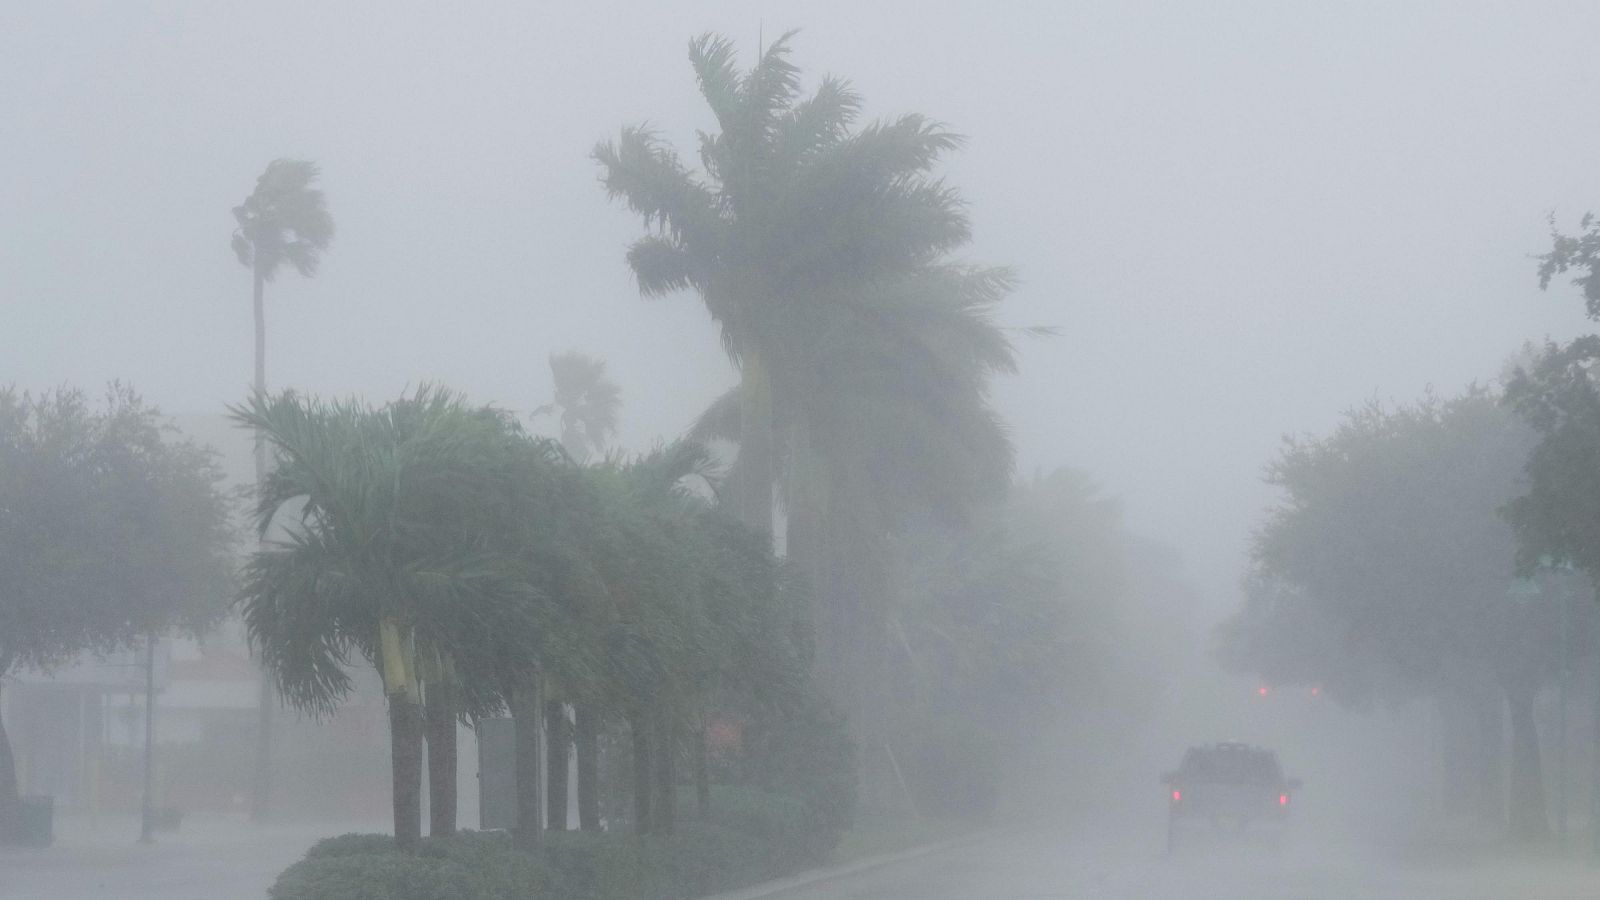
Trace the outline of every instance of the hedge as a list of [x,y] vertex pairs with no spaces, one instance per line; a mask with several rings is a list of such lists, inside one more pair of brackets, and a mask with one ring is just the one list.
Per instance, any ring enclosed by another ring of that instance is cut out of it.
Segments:
[[838,837],[820,830],[803,802],[750,790],[722,789],[714,794],[712,822],[682,821],[673,835],[642,838],[626,833],[547,832],[537,853],[519,852],[505,832],[464,832],[448,838],[427,839],[416,854],[401,853],[386,835],[349,834],[322,840],[280,876],[269,891],[269,900],[687,900],[789,874],[822,861]]

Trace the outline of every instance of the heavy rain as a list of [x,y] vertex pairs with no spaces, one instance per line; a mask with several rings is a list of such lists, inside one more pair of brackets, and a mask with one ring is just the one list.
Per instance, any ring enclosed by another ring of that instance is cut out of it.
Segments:
[[0,8],[0,777],[0,900],[1029,900],[1033,898],[1513,900],[1600,897],[1600,219],[1597,4],[1004,2],[241,3],[11,0]]

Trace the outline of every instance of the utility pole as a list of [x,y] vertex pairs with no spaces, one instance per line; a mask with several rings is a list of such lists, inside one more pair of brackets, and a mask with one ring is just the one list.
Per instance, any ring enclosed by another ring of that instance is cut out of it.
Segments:
[[155,816],[153,795],[154,783],[153,752],[154,748],[155,662],[156,637],[152,634],[147,637],[146,657],[145,661],[146,689],[144,767],[144,780],[140,843],[149,844],[154,842],[154,820]]

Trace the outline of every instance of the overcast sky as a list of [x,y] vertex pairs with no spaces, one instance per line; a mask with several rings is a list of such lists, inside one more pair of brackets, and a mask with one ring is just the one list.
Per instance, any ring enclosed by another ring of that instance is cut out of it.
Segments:
[[707,29],[732,35],[750,59],[759,37],[801,26],[795,57],[812,85],[823,72],[851,78],[874,115],[924,111],[971,137],[945,170],[970,201],[977,237],[969,258],[1017,266],[1024,284],[1003,315],[1009,325],[1056,325],[1060,337],[1025,342],[1022,375],[997,387],[1026,471],[1070,463],[1124,498],[1133,527],[1178,546],[1211,605],[1227,605],[1253,522],[1272,495],[1259,478],[1284,433],[1326,430],[1343,408],[1368,398],[1402,399],[1491,377],[1520,342],[1589,329],[1570,291],[1539,295],[1528,255],[1544,248],[1550,212],[1569,225],[1600,200],[1599,5],[1468,4],[788,3],[78,3],[9,1],[0,11],[0,382],[30,387],[128,380],[170,413],[206,413],[243,397],[251,371],[250,277],[229,252],[230,213],[272,157],[306,157],[319,162],[339,237],[314,282],[285,274],[269,289],[269,379],[274,385],[384,399],[427,379],[512,408],[530,409],[548,398],[547,353],[575,348],[606,358],[625,393],[624,442],[637,449],[678,433],[734,377],[697,299],[640,300],[621,256],[639,223],[603,197],[588,150],[624,124],[652,121],[690,151],[694,128],[711,128],[684,57],[688,38]]

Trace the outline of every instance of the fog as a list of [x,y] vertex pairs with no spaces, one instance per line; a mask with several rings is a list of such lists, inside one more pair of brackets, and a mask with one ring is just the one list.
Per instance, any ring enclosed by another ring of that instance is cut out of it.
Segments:
[[[549,355],[574,349],[602,360],[624,399],[613,448],[636,453],[683,435],[712,401],[739,382],[715,323],[693,291],[644,301],[623,253],[643,233],[637,215],[606,198],[591,150],[623,126],[649,122],[697,170],[696,131],[717,129],[684,58],[687,40],[708,30],[731,38],[744,66],[788,28],[806,93],[831,72],[863,94],[863,121],[920,111],[967,138],[934,169],[960,190],[974,235],[957,259],[1015,267],[1019,284],[996,314],[1018,346],[1019,372],[995,379],[992,402],[1015,447],[1018,479],[1077,469],[1121,510],[1116,533],[1171,553],[1161,586],[1130,587],[1117,653],[1144,661],[1135,685],[1116,666],[1032,737],[1003,790],[1014,844],[988,834],[942,889],[991,896],[1227,896],[1235,889],[1204,850],[1174,864],[1159,853],[1166,791],[1157,779],[1193,745],[1236,739],[1275,747],[1289,775],[1305,778],[1303,829],[1285,857],[1223,847],[1292,881],[1331,871],[1329,894],[1259,883],[1251,896],[1468,896],[1461,860],[1498,868],[1470,896],[1581,896],[1600,887],[1576,868],[1589,806],[1588,688],[1574,688],[1568,782],[1550,786],[1554,738],[1543,737],[1550,802],[1570,805],[1570,839],[1564,851],[1512,849],[1439,813],[1448,791],[1430,700],[1367,696],[1350,703],[1221,669],[1215,629],[1243,606],[1253,538],[1285,493],[1265,479],[1287,436],[1329,436],[1352,408],[1495,384],[1525,342],[1566,341],[1596,331],[1563,276],[1541,293],[1534,258],[1600,202],[1598,7],[1593,5],[740,2],[537,4],[12,2],[0,14],[0,377],[28,391],[125,381],[198,438],[222,449],[231,482],[250,480],[249,438],[220,418],[251,389],[249,274],[229,252],[230,213],[272,158],[314,159],[338,233],[313,279],[286,272],[267,286],[267,385],[379,403],[431,382],[526,417],[553,396]],[[0,851],[0,897],[101,890],[90,868],[42,866]],[[1102,872],[1037,866],[1058,827],[1063,845],[1128,862]],[[328,828],[297,822],[265,838],[274,874]],[[926,872],[902,882],[888,869],[871,891],[840,886],[814,896],[932,897]],[[464,826],[476,826],[477,791],[463,781]],[[388,750],[380,730],[371,763],[381,786]],[[471,732],[463,730],[463,773],[477,774]],[[386,826],[383,807],[340,822]],[[1128,573],[1141,569],[1141,552],[1119,543]],[[1554,722],[1545,689],[1539,727]]]

